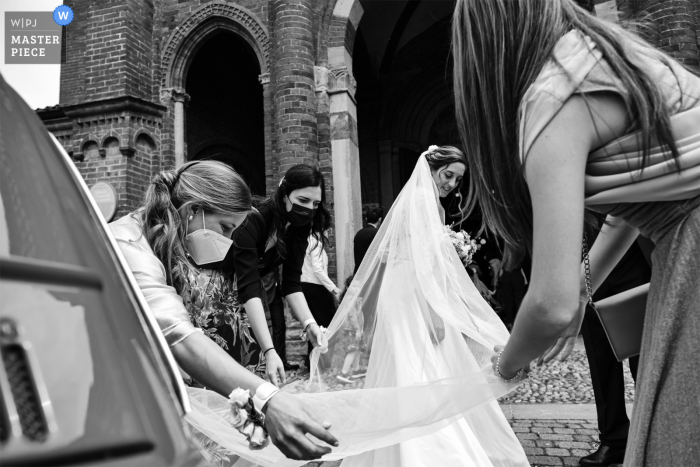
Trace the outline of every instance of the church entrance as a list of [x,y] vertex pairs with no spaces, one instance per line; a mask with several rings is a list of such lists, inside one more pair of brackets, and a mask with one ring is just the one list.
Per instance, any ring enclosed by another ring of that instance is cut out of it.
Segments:
[[186,114],[186,137],[189,160],[213,159],[227,163],[242,175],[255,195],[265,196],[265,145],[263,91],[259,81],[260,63],[249,43],[231,31],[221,31],[208,38],[199,48],[191,61],[186,75],[185,88],[190,98]]
[[451,20],[454,7],[454,0],[408,1],[373,1],[361,1],[364,12],[357,31],[353,51],[353,72],[357,81],[357,111],[362,197],[362,203],[379,203],[388,209],[412,173],[419,155],[432,144],[460,146],[453,112],[450,49]]

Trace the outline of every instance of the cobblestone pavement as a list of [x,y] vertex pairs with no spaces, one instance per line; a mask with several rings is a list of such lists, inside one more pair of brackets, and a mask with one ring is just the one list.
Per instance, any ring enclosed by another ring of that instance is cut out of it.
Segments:
[[[578,466],[580,458],[589,454],[597,448],[598,435],[596,421],[591,419],[511,419],[510,423],[522,445],[532,467],[549,466]],[[340,461],[330,461],[321,463],[317,462],[308,463],[306,467],[336,467],[340,465]],[[621,464],[616,464],[612,467],[621,467]]]
[[[515,404],[540,403],[567,403],[572,404],[595,403],[588,364],[585,350],[575,350],[565,362],[551,362],[546,366],[534,368],[531,372],[528,380],[500,401]],[[627,360],[623,364],[624,369],[626,402],[633,402],[634,396],[634,384]]]

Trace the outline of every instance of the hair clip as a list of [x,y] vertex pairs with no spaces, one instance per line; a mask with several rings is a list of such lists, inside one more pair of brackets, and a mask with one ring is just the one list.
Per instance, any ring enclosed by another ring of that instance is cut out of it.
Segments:
[[430,145],[428,149],[429,152],[431,152],[435,151],[439,149],[439,146],[435,145]]
[[281,186],[285,179],[285,177],[282,177],[280,180],[278,187],[282,187]]

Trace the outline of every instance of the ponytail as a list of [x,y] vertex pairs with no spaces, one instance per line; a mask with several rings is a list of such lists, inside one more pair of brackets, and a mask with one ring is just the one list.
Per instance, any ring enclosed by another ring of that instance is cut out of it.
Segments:
[[184,246],[185,228],[182,221],[188,207],[201,208],[204,212],[230,215],[248,213],[251,209],[252,196],[250,190],[238,173],[226,164],[215,161],[194,161],[186,164],[178,170],[162,171],[155,176],[147,191],[142,207],[142,230],[150,246],[165,268],[167,284],[173,286],[179,294],[186,286],[188,276],[197,269],[188,260]]

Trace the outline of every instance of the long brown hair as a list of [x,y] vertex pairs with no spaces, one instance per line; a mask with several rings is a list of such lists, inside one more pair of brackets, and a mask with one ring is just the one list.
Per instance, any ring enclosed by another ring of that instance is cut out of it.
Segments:
[[[442,168],[454,163],[462,163],[467,169],[468,163],[464,153],[457,148],[452,146],[436,146],[425,155],[426,159],[432,172],[437,172]],[[456,223],[461,223],[464,219],[463,214],[466,208],[466,198],[462,192],[465,184],[461,179],[449,195],[450,196],[447,214],[451,217],[456,217],[460,216],[462,218]]]
[[273,213],[273,227],[270,231],[270,236],[277,236],[276,247],[278,255],[284,259],[289,254],[304,255],[305,251],[289,251],[288,247],[295,248],[297,244],[287,245],[284,234],[287,223],[285,202],[284,198],[289,196],[293,191],[309,187],[321,187],[321,199],[311,224],[310,234],[321,244],[321,249],[325,249],[329,241],[324,233],[331,225],[331,216],[326,207],[326,198],[325,181],[322,173],[317,167],[307,164],[299,164],[292,167],[286,172],[277,189],[269,198],[256,198],[256,206],[270,206]]
[[523,174],[524,168],[519,158],[519,110],[522,98],[551,56],[557,41],[570,30],[577,29],[592,39],[628,92],[622,94],[630,121],[630,130],[640,130],[643,146],[643,168],[647,163],[650,149],[655,137],[675,160],[679,155],[670,128],[670,112],[659,89],[640,65],[639,53],[669,65],[671,59],[620,27],[596,18],[569,0],[457,0],[453,21],[454,88],[457,124],[467,157],[470,181],[465,210],[470,214],[478,201],[483,213],[482,231],[489,229],[504,240],[504,268],[510,269],[521,261],[524,255],[532,250],[533,221],[531,200]]
[[173,286],[179,294],[185,286],[187,273],[195,267],[187,260],[184,246],[185,224],[182,220],[186,214],[187,207],[191,206],[203,209],[205,213],[228,215],[247,213],[251,211],[252,196],[249,188],[239,174],[229,166],[221,162],[213,161],[195,161],[183,165],[180,169],[163,171],[156,175],[148,189],[142,205],[142,231],[154,252],[165,268],[167,283]]

